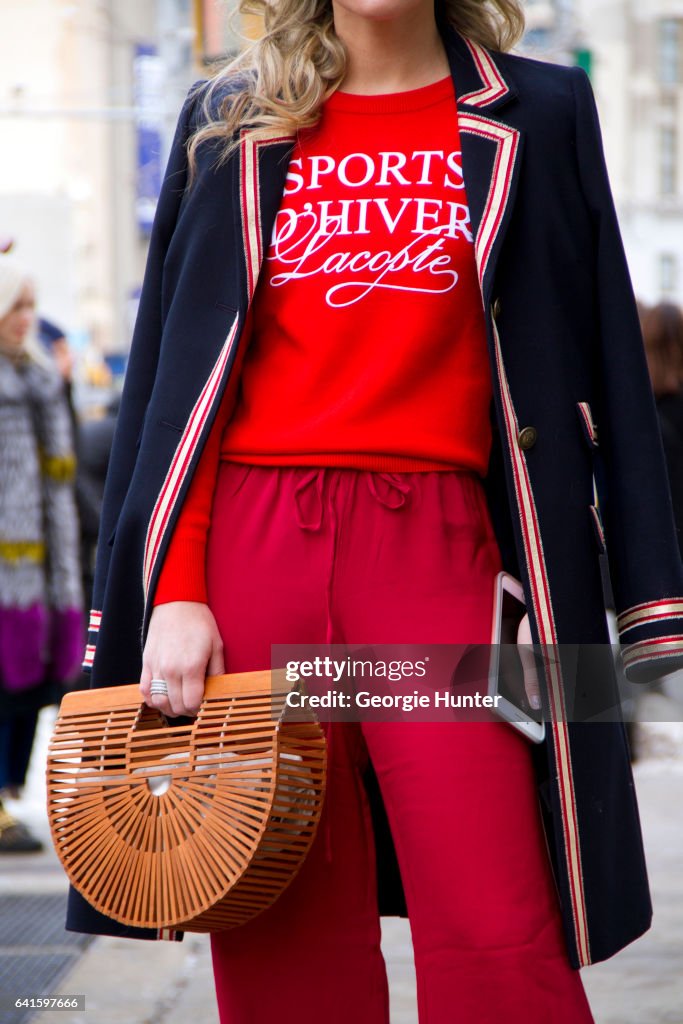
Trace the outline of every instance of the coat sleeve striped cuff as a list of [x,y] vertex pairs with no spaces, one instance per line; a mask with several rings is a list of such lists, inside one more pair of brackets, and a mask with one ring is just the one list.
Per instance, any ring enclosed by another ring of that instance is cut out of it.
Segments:
[[617,615],[617,623],[625,674],[630,682],[649,682],[683,667],[683,598],[668,597],[660,600],[646,602],[630,607]]
[[88,628],[88,632],[83,662],[82,663],[82,670],[89,673],[92,668],[98,634],[99,632],[102,614],[100,610],[90,610]]

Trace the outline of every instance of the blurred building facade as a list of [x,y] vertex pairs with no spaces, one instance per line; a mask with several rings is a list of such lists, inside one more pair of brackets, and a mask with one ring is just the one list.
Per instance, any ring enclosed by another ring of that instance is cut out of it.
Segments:
[[120,334],[127,285],[137,275],[137,238],[124,210],[129,204],[134,167],[130,137],[131,118],[130,89],[122,65],[127,63],[130,38],[149,35],[153,26],[149,5],[121,0],[115,6],[102,3],[65,3],[53,0],[26,0],[3,5],[0,45],[0,121],[5,158],[0,166],[0,233],[15,238],[15,252],[34,268],[38,279],[40,310],[67,328],[87,331],[102,348],[114,347]]
[[593,80],[599,104],[607,156],[633,278],[639,296],[648,303],[664,298],[683,303],[683,87],[683,0],[648,0],[647,4],[630,0],[577,0],[577,27],[593,54]]
[[190,84],[205,73],[206,59],[234,51],[238,43],[225,10],[210,0],[10,0],[2,5],[0,44],[0,126],[4,158],[0,163],[0,237],[14,239],[13,251],[36,271],[41,313],[61,324],[74,340],[104,353],[124,352],[129,345],[156,198],[180,106]]
[[[0,44],[0,114],[4,159],[0,164],[0,238],[15,237],[17,253],[37,269],[41,311],[104,352],[125,351],[129,345],[156,197],[179,107],[190,84],[216,60],[236,51],[240,35],[258,32],[257,19],[239,20],[232,0],[10,0],[2,5]],[[648,303],[663,297],[683,300],[683,0],[526,0],[528,30],[520,50],[543,59],[582,64],[591,75],[599,106],[609,168],[636,291]]]
[[665,298],[683,304],[683,0],[527,0],[529,28],[523,49],[544,58],[583,65],[590,74],[599,107],[607,161],[635,289],[640,298],[650,304]]
[[574,0],[525,0],[526,30],[521,50],[530,56],[565,64],[576,63],[578,56],[576,52],[577,34],[575,4]]

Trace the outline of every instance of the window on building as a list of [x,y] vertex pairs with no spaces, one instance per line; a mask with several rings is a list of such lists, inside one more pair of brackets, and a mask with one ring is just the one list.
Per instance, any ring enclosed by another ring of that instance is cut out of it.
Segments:
[[678,259],[676,255],[671,253],[662,253],[659,258],[659,288],[660,292],[663,297],[670,297],[676,292],[678,283]]
[[525,18],[527,30],[535,31],[540,29],[548,31],[552,29],[556,26],[557,20],[557,13],[556,3],[551,0],[526,0],[525,9]]
[[676,85],[682,81],[683,47],[683,19],[677,18],[662,18],[659,23],[659,74],[660,82],[665,85]]
[[239,40],[237,34],[245,27],[235,14],[234,4],[217,3],[213,0],[194,0],[193,10],[196,45],[199,58],[207,65],[215,61],[221,61],[235,54],[239,48]]
[[660,194],[664,196],[671,196],[676,194],[677,190],[677,134],[675,128],[671,126],[662,126],[660,130],[660,145],[659,176]]

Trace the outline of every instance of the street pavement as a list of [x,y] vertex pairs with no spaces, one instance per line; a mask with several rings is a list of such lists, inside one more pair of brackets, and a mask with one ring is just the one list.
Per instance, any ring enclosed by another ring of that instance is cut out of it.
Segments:
[[[581,971],[597,1024],[683,1024],[683,729],[679,724],[641,726],[643,758],[634,766],[655,908],[654,925],[647,935],[605,963]],[[182,943],[142,943],[106,938],[96,938],[54,987],[53,994],[86,994],[86,1012],[40,1011],[29,1024],[182,1024],[192,1019],[199,1024],[218,1024],[207,936],[187,936]],[[406,922],[387,918],[383,924],[383,946],[390,982],[393,1024],[417,1024],[414,974],[409,929]],[[65,879],[53,851],[25,857],[3,857],[0,861],[0,902],[7,893],[55,894],[66,891]],[[26,796],[20,805],[11,805],[49,843],[49,833],[43,812],[44,792],[41,763],[52,723],[51,710],[42,716],[39,740]],[[457,1002],[452,1020],[457,1024]]]

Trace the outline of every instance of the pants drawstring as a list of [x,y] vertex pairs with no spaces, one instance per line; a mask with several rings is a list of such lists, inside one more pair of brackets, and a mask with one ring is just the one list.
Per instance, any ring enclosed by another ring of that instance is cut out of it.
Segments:
[[[304,474],[296,486],[294,493],[296,523],[302,529],[317,533],[323,526],[325,504],[329,513],[332,544],[326,582],[326,611],[327,619],[325,643],[329,645],[333,642],[333,628],[331,611],[332,599],[332,585],[337,545],[338,521],[334,498],[339,484],[340,474],[333,476],[325,496],[325,482],[332,467],[317,467]],[[369,471],[365,474],[369,491],[378,503],[390,509],[398,509],[406,503],[408,494],[413,490],[412,483],[393,473]],[[326,794],[325,858],[328,863],[332,861],[331,813],[330,796],[332,787],[328,786]],[[323,724],[327,747],[328,770],[332,763],[332,746],[335,722],[329,721]],[[382,494],[377,486],[377,478],[381,478],[388,486],[388,493]]]
[[[325,468],[316,468],[305,474],[296,485],[294,493],[296,509],[296,521],[300,528],[311,531],[319,531],[322,525],[323,511],[323,489]],[[314,490],[312,495],[314,507],[314,514],[312,518],[306,516],[305,500],[313,484]]]
[[[407,480],[401,479],[398,475],[386,472],[370,472],[367,476],[367,481],[370,492],[379,503],[390,509],[396,509],[402,507],[406,502],[406,495],[412,491],[413,487],[411,482]],[[377,489],[376,478],[381,478],[388,484],[390,488],[394,488],[398,492],[395,503],[391,501],[388,495],[382,496]]]
[[[325,475],[331,467],[318,467],[305,474],[295,487],[296,520],[301,529],[318,532],[322,526],[324,502],[323,498]],[[392,473],[391,472],[367,472],[366,479],[369,491],[379,503],[390,509],[401,508],[406,502],[406,495],[413,490],[412,482]],[[390,489],[397,492],[395,501],[391,500],[389,494],[382,495],[377,487],[377,479],[383,479]],[[307,515],[305,501],[312,486],[315,485],[312,495],[314,510],[312,515]],[[334,506],[330,500],[329,507],[334,512]]]
[[[327,468],[321,467],[306,473],[297,484],[294,491],[296,520],[299,528],[313,532],[317,532],[322,528],[324,515],[324,488]],[[326,611],[327,619],[325,644],[332,643],[331,599],[332,579],[336,550],[336,518],[333,500],[328,500],[328,508],[331,520],[332,536],[332,551],[328,563],[328,570],[326,584]],[[325,858],[328,863],[332,862],[331,811],[331,796],[332,786],[328,784],[325,796],[325,827],[324,831],[325,851]],[[332,763],[333,721],[322,722],[326,742],[328,770]]]
[[[317,532],[322,528],[324,518],[325,496],[325,484],[328,467],[319,467],[305,474],[296,486],[294,493],[296,509],[296,522],[302,529]],[[331,522],[332,551],[328,563],[328,569],[325,589],[326,595],[326,612],[327,618],[325,644],[333,643],[333,630],[331,610],[332,596],[332,580],[336,554],[337,536],[337,519],[334,498],[336,490],[335,481],[333,477],[327,488],[327,507]]]

